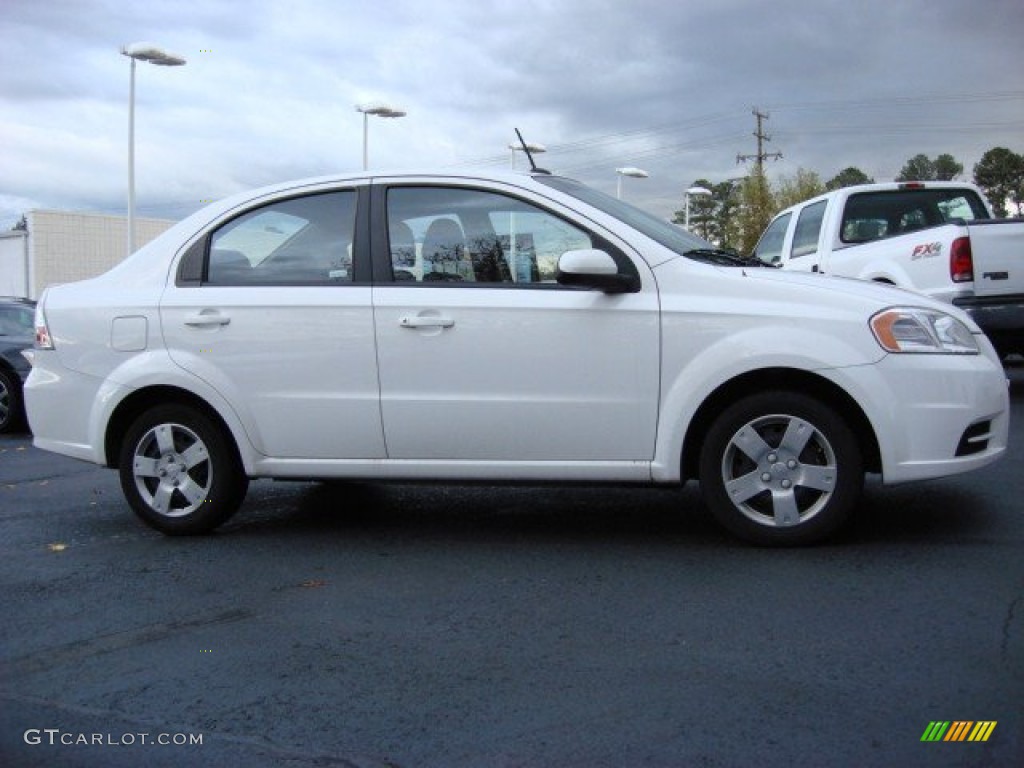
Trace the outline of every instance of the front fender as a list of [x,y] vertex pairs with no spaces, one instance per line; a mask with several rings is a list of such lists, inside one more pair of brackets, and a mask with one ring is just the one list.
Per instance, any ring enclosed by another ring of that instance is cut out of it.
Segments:
[[[657,482],[678,482],[681,478],[681,458],[687,431],[699,409],[714,392],[739,377],[762,371],[790,370],[811,373],[831,381],[856,399],[867,395],[852,381],[842,373],[844,369],[872,366],[886,355],[879,347],[869,353],[848,334],[844,337],[833,330],[805,329],[796,330],[790,325],[753,328],[721,337],[718,341],[698,350],[673,350],[667,340],[662,381],[662,396],[659,410],[658,429],[652,475]],[[779,344],[780,333],[784,333],[788,343],[783,346]]]

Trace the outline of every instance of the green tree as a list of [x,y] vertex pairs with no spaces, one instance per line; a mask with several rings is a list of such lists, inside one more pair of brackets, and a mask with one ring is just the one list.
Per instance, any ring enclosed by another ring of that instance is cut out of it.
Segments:
[[824,185],[827,191],[832,191],[851,186],[862,184],[873,183],[874,179],[870,178],[862,171],[858,168],[854,167],[846,167]]
[[937,179],[937,170],[933,161],[923,154],[918,154],[911,158],[903,167],[895,180],[898,181],[905,181],[918,180],[922,181],[933,180]]
[[774,197],[771,192],[769,183],[763,172],[756,166],[743,181],[739,191],[739,204],[735,219],[737,228],[735,247],[742,254],[751,254],[759,238],[775,211]]
[[817,173],[799,168],[794,176],[780,178],[776,183],[774,193],[774,207],[776,211],[792,206],[824,193],[826,189]]
[[[713,193],[709,195],[689,195],[689,225],[690,231],[712,242],[716,242],[716,215],[722,201],[715,196],[715,185],[706,179],[698,179],[690,186],[707,189]],[[684,192],[683,207],[674,213],[673,222],[685,226],[686,222],[686,197]]]
[[934,162],[937,180],[948,181],[956,179],[963,171],[963,165],[957,162],[952,155],[943,153],[939,155]]
[[997,217],[1004,219],[1007,215],[1007,201],[1015,203],[1019,216],[1024,202],[1024,156],[1019,155],[1004,147],[996,147],[985,152],[980,161],[974,166],[973,173],[974,182],[984,191],[990,202]]

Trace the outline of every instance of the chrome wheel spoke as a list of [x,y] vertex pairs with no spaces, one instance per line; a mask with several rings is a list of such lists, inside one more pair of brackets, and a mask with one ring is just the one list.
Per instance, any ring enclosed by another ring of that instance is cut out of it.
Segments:
[[186,478],[176,489],[189,501],[190,509],[204,502],[207,494],[205,488],[201,487],[190,478]]
[[771,451],[771,447],[751,425],[748,425],[736,434],[731,444],[754,462],[759,462],[765,454]]
[[156,442],[160,454],[164,455],[169,454],[174,452],[173,429],[171,425],[164,424],[157,427],[152,431],[153,436]]
[[772,502],[774,522],[776,526],[788,526],[800,523],[800,511],[797,503],[795,494],[791,491],[777,491],[772,493]]
[[808,465],[803,465],[800,480],[798,484],[803,487],[812,489],[826,493],[830,493],[835,490],[836,480],[836,467],[833,465],[826,466]]
[[142,456],[136,456],[133,463],[133,471],[136,477],[159,477],[159,464],[158,460]]
[[191,469],[208,459],[208,454],[205,445],[201,442],[197,441],[180,454],[180,458],[186,468]]
[[168,514],[170,511],[171,500],[175,489],[170,483],[162,482],[161,481],[152,497],[151,506],[158,512],[162,514]]
[[726,482],[725,486],[731,500],[735,503],[743,503],[758,495],[766,490],[766,486],[757,471],[754,471]]
[[815,429],[807,422],[801,419],[795,418],[791,418],[788,424],[785,433],[782,438],[779,448],[791,454],[794,458],[799,457],[808,443],[814,435]]

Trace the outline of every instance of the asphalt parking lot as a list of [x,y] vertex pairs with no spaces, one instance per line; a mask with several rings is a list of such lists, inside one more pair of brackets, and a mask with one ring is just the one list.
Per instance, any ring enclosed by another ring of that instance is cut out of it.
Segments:
[[[870,482],[857,520],[838,542],[817,548],[775,551],[742,545],[725,536],[701,513],[697,489],[463,487],[399,485],[254,483],[242,511],[213,536],[173,540],[144,528],[127,509],[113,472],[36,451],[27,436],[0,438],[0,569],[3,591],[0,763],[5,766],[381,766],[455,768],[474,766],[1024,766],[1024,364],[1010,366],[1013,421],[1010,456],[974,474],[892,489]],[[996,722],[986,741],[921,741],[932,722]]]

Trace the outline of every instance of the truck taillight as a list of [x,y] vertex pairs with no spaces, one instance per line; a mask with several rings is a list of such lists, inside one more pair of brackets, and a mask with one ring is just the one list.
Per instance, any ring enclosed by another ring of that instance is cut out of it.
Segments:
[[974,281],[972,251],[969,238],[965,236],[954,239],[950,251],[950,276],[954,283]]

